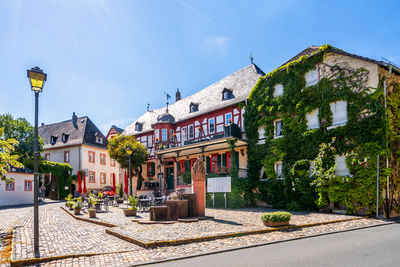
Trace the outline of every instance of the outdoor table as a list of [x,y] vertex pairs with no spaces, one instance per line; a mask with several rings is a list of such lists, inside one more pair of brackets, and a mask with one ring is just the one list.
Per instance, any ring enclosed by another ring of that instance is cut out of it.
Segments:
[[140,207],[142,212],[146,211],[150,206],[151,199],[147,198],[145,199],[139,199]]

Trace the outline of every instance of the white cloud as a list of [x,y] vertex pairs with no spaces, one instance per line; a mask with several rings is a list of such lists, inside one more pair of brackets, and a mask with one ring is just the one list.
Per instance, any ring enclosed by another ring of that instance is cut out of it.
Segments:
[[229,38],[225,36],[210,36],[203,40],[203,44],[202,42],[203,47],[204,47],[208,49],[215,50],[222,56],[226,54],[227,53],[228,45],[230,38]]

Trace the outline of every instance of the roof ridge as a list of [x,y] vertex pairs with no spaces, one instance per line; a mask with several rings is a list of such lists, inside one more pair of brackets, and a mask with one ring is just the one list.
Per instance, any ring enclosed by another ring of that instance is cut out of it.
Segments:
[[[50,124],[46,124],[39,126],[39,128],[43,127],[50,126],[57,124],[65,123],[71,121],[72,121],[72,117],[71,119],[63,121],[51,123]],[[77,118],[78,120],[84,118],[89,119],[89,117],[85,115],[86,116],[79,117]]]

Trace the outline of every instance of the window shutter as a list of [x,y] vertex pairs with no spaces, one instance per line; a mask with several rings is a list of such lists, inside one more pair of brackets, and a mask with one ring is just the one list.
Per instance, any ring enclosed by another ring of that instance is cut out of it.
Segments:
[[221,168],[221,154],[218,154],[217,156],[218,168]]
[[226,153],[225,153],[223,154],[222,155],[222,167],[226,167],[227,166],[226,157]]
[[208,155],[206,158],[206,171],[207,173],[210,172],[210,158]]
[[235,152],[235,157],[234,155],[235,159],[234,158],[235,161],[235,165],[238,169],[239,167],[239,152]]

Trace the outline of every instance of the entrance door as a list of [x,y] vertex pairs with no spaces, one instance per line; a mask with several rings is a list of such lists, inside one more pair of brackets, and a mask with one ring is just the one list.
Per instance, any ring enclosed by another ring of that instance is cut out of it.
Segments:
[[174,188],[174,167],[169,167],[167,168],[166,169],[166,178],[167,190],[173,190]]

